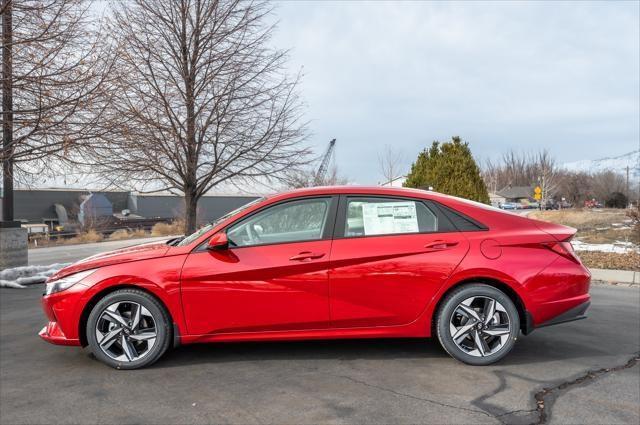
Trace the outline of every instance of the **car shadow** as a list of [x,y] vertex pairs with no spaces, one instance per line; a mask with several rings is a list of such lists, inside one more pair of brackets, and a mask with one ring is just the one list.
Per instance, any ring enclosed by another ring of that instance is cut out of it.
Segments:
[[270,360],[289,361],[294,360],[321,360],[402,359],[444,358],[448,356],[435,339],[385,339],[327,340],[273,342],[242,342],[197,344],[181,346],[170,351],[151,367],[162,368],[207,363],[216,363]]
[[[197,344],[181,346],[170,351],[151,367],[158,368],[182,367],[186,365],[213,363],[248,362],[264,360],[288,361],[303,360],[358,360],[365,359],[372,360],[435,359],[446,360],[450,358],[435,338],[412,338],[406,339],[315,340],[311,341],[279,342],[242,342]],[[503,366],[538,363],[589,357],[598,357],[612,354],[610,349],[572,341],[568,339],[558,337],[551,333],[547,334],[541,333],[519,338],[511,353],[496,365]]]

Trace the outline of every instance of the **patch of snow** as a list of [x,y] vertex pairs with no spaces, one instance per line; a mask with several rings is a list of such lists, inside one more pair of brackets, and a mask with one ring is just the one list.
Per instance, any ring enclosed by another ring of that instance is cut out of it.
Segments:
[[56,263],[51,265],[39,266],[27,266],[11,268],[0,271],[0,287],[23,288],[27,285],[42,283],[50,276],[72,263]]
[[630,242],[616,241],[615,243],[605,244],[595,244],[587,243],[577,240],[573,240],[572,245],[575,251],[590,251],[601,252],[616,253],[625,254],[631,252],[640,252],[640,249],[634,244]]
[[0,279],[0,287],[17,288],[24,288],[24,286],[16,282],[12,281],[4,280]]

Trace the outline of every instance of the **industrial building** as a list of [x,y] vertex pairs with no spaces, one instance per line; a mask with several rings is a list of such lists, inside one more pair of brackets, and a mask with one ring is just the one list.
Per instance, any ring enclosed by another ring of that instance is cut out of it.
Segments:
[[[184,201],[183,197],[167,194],[140,194],[128,191],[94,191],[78,189],[20,189],[14,191],[14,211],[15,219],[27,223],[45,223],[51,228],[69,223],[77,223],[81,224],[90,217],[96,217],[118,215],[132,215],[148,218],[166,219],[181,218],[184,213]],[[200,200],[198,206],[198,220],[203,223],[211,221],[255,199],[257,196],[229,195],[205,195]]]

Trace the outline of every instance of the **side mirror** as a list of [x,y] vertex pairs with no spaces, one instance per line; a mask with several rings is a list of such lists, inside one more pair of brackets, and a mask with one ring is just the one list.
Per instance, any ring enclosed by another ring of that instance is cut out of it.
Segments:
[[209,240],[208,244],[207,249],[212,250],[220,250],[227,249],[229,244],[228,238],[225,232],[219,232],[212,236]]

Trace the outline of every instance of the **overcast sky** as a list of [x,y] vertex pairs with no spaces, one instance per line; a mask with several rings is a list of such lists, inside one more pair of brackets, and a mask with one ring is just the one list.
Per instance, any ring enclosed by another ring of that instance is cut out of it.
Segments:
[[403,151],[407,169],[420,150],[435,140],[445,140],[456,134],[468,141],[476,158],[497,157],[510,148],[530,151],[546,147],[562,162],[618,155],[638,149],[640,142],[640,14],[638,2],[598,3],[503,2],[495,3],[409,2],[405,3],[319,2],[279,2],[275,10],[279,25],[274,42],[277,47],[292,49],[289,62],[292,73],[303,67],[304,76],[301,91],[308,106],[307,113],[313,135],[310,141],[320,151],[331,138],[337,138],[336,162],[340,170],[355,183],[374,184],[381,179],[377,164],[377,155],[387,143]]

